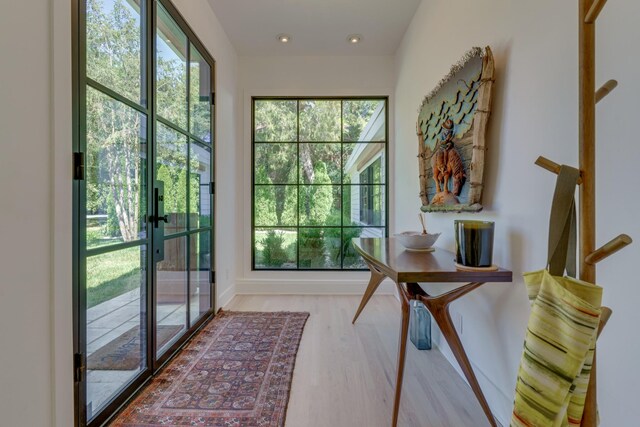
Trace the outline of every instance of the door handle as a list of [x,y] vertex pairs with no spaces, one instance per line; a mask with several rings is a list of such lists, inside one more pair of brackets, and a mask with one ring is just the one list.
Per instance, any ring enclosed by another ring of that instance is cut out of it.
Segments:
[[154,224],[154,228],[158,228],[161,221],[165,223],[169,223],[168,215],[164,215],[164,183],[161,181],[157,181],[156,186],[154,190],[154,206],[153,208],[154,214],[149,217],[149,220]]
[[169,215],[165,215],[164,206],[164,182],[159,180],[155,182],[153,198],[153,214],[149,216],[149,220],[153,225],[154,232],[152,234],[154,261],[157,262],[164,260],[164,224],[169,222]]
[[150,221],[152,221],[157,229],[157,227],[160,221],[164,221],[162,222],[167,223],[169,222],[168,215],[160,216],[151,215],[150,217]]

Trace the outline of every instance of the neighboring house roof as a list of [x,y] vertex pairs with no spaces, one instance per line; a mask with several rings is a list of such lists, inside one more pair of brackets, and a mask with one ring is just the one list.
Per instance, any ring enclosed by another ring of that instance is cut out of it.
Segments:
[[[378,141],[384,141],[386,137],[385,133],[386,131],[385,127],[386,117],[384,109],[385,103],[381,101],[369,121],[362,131],[358,139],[359,142]],[[381,144],[357,144],[356,147],[345,164],[345,172],[348,174],[359,171],[378,153],[385,149]]]

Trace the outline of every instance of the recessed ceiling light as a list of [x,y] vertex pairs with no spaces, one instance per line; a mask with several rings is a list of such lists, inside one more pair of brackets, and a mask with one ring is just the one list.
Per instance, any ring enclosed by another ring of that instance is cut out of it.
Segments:
[[289,43],[292,39],[292,37],[290,35],[286,34],[279,34],[276,39],[282,43]]
[[358,34],[352,34],[347,37],[347,41],[352,44],[357,44],[361,42],[362,40],[362,36]]

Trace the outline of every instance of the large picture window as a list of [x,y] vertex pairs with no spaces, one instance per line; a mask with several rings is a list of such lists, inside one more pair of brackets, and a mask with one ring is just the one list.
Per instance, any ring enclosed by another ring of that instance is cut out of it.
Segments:
[[252,176],[252,263],[254,270],[352,270],[365,269],[366,265],[353,249],[351,239],[357,237],[385,237],[387,233],[387,137],[388,133],[387,98],[252,98],[252,141],[253,153]]

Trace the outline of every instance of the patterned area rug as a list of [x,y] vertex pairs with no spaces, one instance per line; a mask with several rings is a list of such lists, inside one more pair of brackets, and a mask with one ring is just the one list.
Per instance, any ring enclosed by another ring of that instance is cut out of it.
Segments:
[[274,312],[220,312],[150,384],[116,419],[111,425],[132,427],[179,426],[243,427],[283,427],[284,423],[296,356],[305,323],[310,313]]

